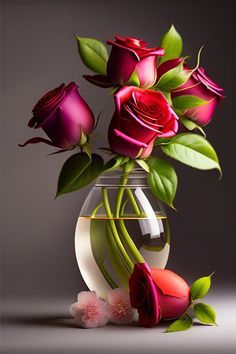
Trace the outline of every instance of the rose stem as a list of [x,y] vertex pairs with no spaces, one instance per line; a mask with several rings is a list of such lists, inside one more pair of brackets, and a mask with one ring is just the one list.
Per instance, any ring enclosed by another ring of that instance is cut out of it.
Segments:
[[140,217],[141,212],[137,204],[132,192],[130,188],[128,188],[127,187],[126,192],[128,195],[133,207],[134,211],[138,217],[139,215]]
[[96,214],[101,207],[103,206],[103,202],[102,202],[98,204],[94,209],[91,214],[91,218],[93,218],[97,215]]
[[128,280],[130,276],[130,273],[123,262],[122,255],[121,255],[116,243],[109,223],[107,225],[107,234],[109,250],[110,261],[114,271],[119,279],[122,285],[126,288],[128,287]]
[[125,189],[125,185],[127,184],[128,180],[128,175],[131,170],[132,170],[134,163],[132,160],[124,165],[124,172],[121,177],[118,189],[117,196],[115,204],[115,208],[114,217],[118,219],[117,222],[121,236],[123,240],[126,244],[135,261],[135,262],[142,263],[144,262],[144,260],[126,229],[124,221],[119,218],[120,214],[121,204],[124,192],[126,190],[136,213],[139,215],[140,211],[132,193],[130,189]]
[[132,273],[133,267],[133,263],[130,259],[121,241],[120,240],[119,235],[116,228],[115,222],[114,222],[109,203],[108,198],[107,190],[104,186],[102,189],[103,201],[105,210],[107,215],[109,219],[108,222],[110,229],[110,234],[112,234],[114,238],[115,243],[121,254],[127,267],[129,272]]
[[115,203],[114,218],[119,218],[120,214],[120,209],[123,196],[125,188],[123,187],[127,184],[128,178],[128,173],[132,170],[134,163],[132,160],[123,165],[123,173],[121,177],[117,193],[117,195]]

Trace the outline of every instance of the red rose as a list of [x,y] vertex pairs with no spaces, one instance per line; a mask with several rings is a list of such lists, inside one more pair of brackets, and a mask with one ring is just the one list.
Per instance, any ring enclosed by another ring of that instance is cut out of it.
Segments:
[[25,142],[22,146],[32,143],[44,142],[50,145],[64,149],[71,149],[79,144],[82,136],[82,132],[86,135],[90,134],[94,128],[95,122],[94,116],[90,108],[80,95],[78,91],[78,86],[72,82],[67,85],[63,84],[44,95],[38,102],[33,109],[33,116],[27,125],[33,128],[42,128],[51,140],[49,140],[39,137],[33,138]]
[[169,105],[165,97],[161,92],[152,90],[143,90],[139,88],[131,86],[125,86],[115,94],[115,103],[116,109],[109,127],[108,138],[111,149],[116,153],[125,155],[132,158],[138,157],[145,158],[151,154],[154,142],[157,137],[170,137],[176,134],[178,127],[177,116]]
[[146,263],[136,263],[133,272],[129,280],[130,300],[131,306],[138,310],[139,317],[139,321],[140,325],[147,327],[152,327],[158,322],[159,318],[159,310],[157,293],[156,288],[150,273],[150,269]]
[[183,278],[171,271],[166,269],[155,269],[157,268],[150,269],[146,263],[136,263],[132,274],[129,281],[130,297],[131,306],[137,309],[139,314],[139,321],[142,326],[153,326],[161,319],[167,320],[180,317],[187,309],[191,303],[190,292],[190,288]]
[[109,79],[113,84],[117,85],[125,85],[131,77],[132,73],[136,70],[140,83],[140,87],[147,88],[152,87],[156,80],[156,57],[164,55],[164,49],[159,47],[153,48],[147,48],[147,43],[141,40],[135,38],[129,37],[123,38],[119,36],[115,36],[116,41],[107,41],[107,43],[112,45],[112,50],[108,61],[107,68],[107,74]]
[[153,268],[150,272],[152,278],[155,284],[158,295],[158,299],[161,318],[166,320],[180,317],[186,310],[190,304],[190,290],[188,285],[185,280],[175,273],[167,269],[157,269]]
[[[216,105],[224,98],[223,93],[223,89],[218,85],[211,80],[205,73],[204,68],[199,68],[194,71],[188,81],[183,85],[176,89],[172,91],[172,98],[184,95],[191,95],[196,96],[209,102],[203,105],[194,108],[188,109],[184,112],[184,116],[191,119],[195,121],[200,125],[203,126],[207,124],[211,121]],[[185,71],[190,71],[186,66]]]

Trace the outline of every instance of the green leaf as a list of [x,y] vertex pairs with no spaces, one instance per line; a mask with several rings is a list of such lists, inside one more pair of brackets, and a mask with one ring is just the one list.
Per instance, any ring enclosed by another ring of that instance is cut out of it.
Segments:
[[211,284],[211,278],[214,273],[213,273],[208,276],[197,279],[192,285],[190,289],[191,297],[191,298],[194,302],[195,300],[203,298],[208,292],[210,288]]
[[195,121],[189,119],[183,116],[181,117],[180,118],[180,119],[182,123],[187,129],[191,131],[195,129],[197,129],[202,133],[205,138],[206,138],[206,135],[202,127],[198,125]]
[[57,192],[56,196],[57,196],[74,191],[78,190],[84,187],[94,180],[103,170],[103,160],[100,156],[96,154],[91,154],[91,160],[86,153],[78,153],[71,156],[64,164],[61,171],[59,176]]
[[118,168],[122,165],[124,158],[123,156],[119,155],[115,156],[113,158],[106,162],[106,164],[104,166],[103,170],[106,171],[112,171]]
[[148,164],[142,159],[136,159],[135,162],[144,170],[149,173],[150,170]]
[[182,96],[178,96],[172,99],[172,101],[174,108],[184,111],[184,110],[197,107],[208,103],[209,101],[204,100],[196,96],[190,95],[184,95]]
[[159,58],[159,64],[171,59],[178,58],[181,54],[183,45],[181,36],[180,35],[176,30],[174,26],[173,24],[168,31],[164,35],[161,40],[160,46],[165,49],[165,55]]
[[162,92],[167,100],[169,105],[172,106],[172,104],[171,93],[169,92],[162,91]]
[[166,161],[155,157],[151,157],[146,161],[150,169],[147,179],[148,183],[153,194],[159,198],[162,201],[174,209],[173,202],[176,193],[177,185],[177,176],[175,171],[173,167]]
[[135,70],[137,69],[135,69],[129,79],[127,83],[126,84],[126,85],[131,86],[135,86],[140,87],[140,82],[137,71]]
[[166,72],[162,75],[157,83],[152,89],[161,89],[159,90],[164,91],[168,92],[184,84],[189,78],[191,74],[187,72],[187,71],[183,69],[183,63],[182,61],[179,65],[172,69]]
[[197,319],[201,322],[205,324],[217,325],[216,320],[216,313],[215,311],[210,305],[202,303],[198,303],[193,306],[194,313]]
[[187,314],[183,316],[176,320],[170,325],[169,326],[165,332],[165,333],[174,332],[183,331],[187,330],[191,328],[193,324],[193,321],[191,317]]
[[204,170],[217,169],[221,172],[218,158],[216,153],[214,149],[206,139],[201,136],[196,134],[186,133],[181,133],[169,139],[169,143],[165,145],[161,145],[163,152],[169,156],[183,163],[192,167]]
[[91,38],[87,38],[76,36],[76,38],[78,42],[78,47],[80,56],[85,65],[91,70],[97,73],[104,75],[106,75],[106,69],[108,57],[108,53],[106,48],[104,44],[100,41],[96,39]]

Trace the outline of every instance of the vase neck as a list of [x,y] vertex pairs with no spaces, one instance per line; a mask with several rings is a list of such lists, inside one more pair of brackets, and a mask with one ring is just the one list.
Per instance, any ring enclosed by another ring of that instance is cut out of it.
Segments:
[[125,180],[125,186],[130,187],[148,187],[147,182],[147,172],[140,168],[135,168],[129,173],[124,173],[124,172],[121,168],[114,171],[109,171],[105,172],[97,179],[96,184],[95,186],[99,187],[106,186],[121,186],[123,185],[122,180]]

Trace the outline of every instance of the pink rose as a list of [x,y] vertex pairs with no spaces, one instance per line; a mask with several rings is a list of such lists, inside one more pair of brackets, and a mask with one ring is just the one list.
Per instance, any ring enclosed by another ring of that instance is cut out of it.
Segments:
[[108,44],[112,45],[112,50],[108,61],[107,68],[107,74],[109,79],[113,84],[117,85],[125,85],[131,77],[132,73],[136,70],[140,83],[140,87],[147,88],[152,87],[156,80],[156,62],[157,56],[164,56],[164,49],[159,47],[153,48],[147,48],[147,43],[141,40],[135,38],[129,37],[125,37],[115,36],[116,41],[107,41]]
[[190,290],[188,285],[185,280],[175,273],[167,269],[157,269],[153,268],[150,272],[152,278],[156,286],[158,298],[160,313],[161,318],[165,320],[167,319],[171,319],[180,317],[186,310],[190,304]]
[[148,327],[152,327],[158,322],[159,318],[159,313],[158,296],[155,284],[150,273],[150,269],[146,263],[137,263],[134,267],[132,274],[129,280],[130,300],[131,306],[138,310],[139,318],[139,322],[141,326]]
[[32,143],[44,142],[53,146],[64,149],[71,149],[79,145],[82,135],[82,131],[85,135],[89,135],[94,130],[95,121],[93,113],[87,104],[80,95],[78,91],[78,86],[72,82],[67,85],[63,84],[44,95],[38,102],[33,109],[33,116],[27,126],[34,128],[42,128],[51,140],[49,140],[39,137],[33,138],[25,142],[22,146]]
[[[211,80],[205,73],[204,68],[199,68],[194,71],[188,81],[184,84],[178,88],[172,91],[172,98],[184,95],[192,95],[208,101],[208,103],[194,108],[188,109],[184,112],[184,116],[191,119],[195,121],[200,125],[203,126],[207,124],[211,121],[216,105],[224,98],[223,93],[223,89]],[[185,71],[190,71],[186,66]]]
[[152,152],[154,140],[158,137],[170,137],[176,134],[178,127],[177,116],[169,105],[165,97],[161,92],[152,90],[145,90],[131,86],[125,86],[118,91],[114,96],[115,100],[115,112],[109,127],[108,138],[111,149],[115,152],[133,158],[137,157],[144,158],[148,157]]

